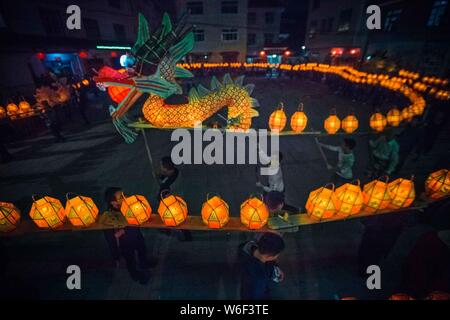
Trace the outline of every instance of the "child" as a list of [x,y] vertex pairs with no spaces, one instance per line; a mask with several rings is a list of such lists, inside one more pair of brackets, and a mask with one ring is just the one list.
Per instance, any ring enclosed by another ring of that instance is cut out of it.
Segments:
[[[357,144],[353,139],[347,138],[343,140],[342,146],[337,146],[327,145],[322,143],[318,143],[320,147],[333,151],[338,152],[338,161],[335,174],[335,180],[341,180],[345,182],[352,180],[353,176],[352,168],[354,164],[355,160],[353,150]],[[330,169],[333,167],[329,166],[328,168]]]
[[270,158],[260,149],[259,154],[260,160],[266,163],[270,162],[270,166],[277,167],[276,173],[272,174],[273,175],[268,175],[268,184],[267,186],[258,181],[256,182],[256,186],[262,188],[265,192],[276,191],[280,192],[284,192],[284,187],[283,176],[281,167],[281,163],[283,159],[283,153],[279,152],[278,156],[273,156]]
[[175,182],[178,177],[179,173],[179,170],[177,169],[169,156],[166,156],[161,159],[160,166],[160,174],[158,178],[159,186],[158,200],[160,200],[161,194],[163,191],[170,192],[171,190],[171,185]]
[[257,242],[250,241],[244,244],[239,247],[239,263],[241,271],[241,299],[246,300],[262,300],[270,298],[270,283],[273,281],[278,283],[284,280],[284,274],[277,265],[276,261],[280,253],[284,250],[285,246],[283,239],[278,234],[267,232],[261,236]]
[[[150,278],[145,273],[137,269],[137,266],[135,254],[137,252],[139,260],[139,266],[143,269],[151,268],[157,263],[148,261],[145,243],[142,233],[138,227],[126,227],[122,228],[105,230],[104,234],[111,251],[113,257],[117,266],[121,255],[125,259],[128,272],[133,280],[138,281],[142,284],[146,284]],[[122,203],[123,197],[121,188],[111,187],[105,191],[105,201],[109,211],[104,214],[114,214],[120,212],[120,208]]]
[[392,129],[385,134],[379,137],[378,139],[369,141],[370,162],[367,174],[370,177],[378,177],[382,175],[391,175],[395,170],[398,164],[399,160],[399,145],[395,138],[395,134]]

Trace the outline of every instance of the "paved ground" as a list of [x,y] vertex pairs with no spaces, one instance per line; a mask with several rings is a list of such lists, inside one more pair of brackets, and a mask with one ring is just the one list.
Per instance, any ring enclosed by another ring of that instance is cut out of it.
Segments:
[[[158,258],[159,264],[152,272],[150,282],[146,287],[133,283],[128,277],[124,268],[114,269],[109,265],[109,253],[102,233],[93,231],[66,233],[50,233],[3,240],[10,263],[5,274],[16,289],[23,286],[36,288],[41,298],[126,299],[164,299],[193,298],[198,299],[237,298],[238,289],[233,266],[238,244],[252,236],[248,233],[201,232],[193,234],[193,242],[181,242],[173,235],[168,235],[155,230],[144,230],[150,252]],[[91,196],[102,209],[102,193],[107,186],[120,186],[130,194],[144,194],[156,208],[154,183],[141,134],[134,144],[126,145],[115,131],[109,120],[101,120],[102,106],[97,103],[91,111],[99,119],[89,128],[76,121],[66,127],[67,143],[54,144],[51,136],[45,135],[10,145],[16,161],[0,165],[0,199],[13,202],[23,210],[23,217],[27,218],[32,194],[44,194],[63,199],[67,191]],[[363,230],[359,220],[354,220],[301,228],[298,233],[286,235],[287,249],[280,261],[287,275],[286,281],[275,289],[276,296],[285,299],[332,299],[337,295],[353,295],[370,298],[377,296],[365,289],[365,279],[358,277],[356,262],[357,251]],[[285,102],[288,115],[293,113],[299,100],[304,101],[311,128],[320,128],[331,107],[336,106],[339,114],[345,114],[351,107],[355,110],[362,127],[367,127],[367,114],[371,107],[336,96],[321,84],[306,81],[246,79],[257,84],[253,94],[261,103],[260,116],[255,125],[259,127],[266,127],[268,116],[281,100]],[[182,165],[180,169],[182,194],[188,202],[190,214],[198,214],[207,192],[218,192],[229,203],[232,214],[237,216],[240,203],[251,193],[256,192],[256,166],[224,166]],[[285,157],[283,169],[288,201],[303,208],[309,191],[328,182],[333,172],[327,171],[311,136],[281,138],[281,149]],[[448,165],[450,135],[446,131],[439,136],[438,144],[428,156],[416,161],[408,161],[401,174],[408,175],[414,171],[418,191],[422,190],[423,180],[429,172]],[[155,160],[169,154],[172,146],[169,131],[152,130],[147,133],[152,151]],[[79,264],[83,272],[82,290],[76,292],[65,289],[65,267],[70,264]],[[367,137],[357,136],[355,176],[361,176],[366,163]],[[324,142],[339,143],[340,137],[325,137]],[[336,161],[333,153],[327,154],[331,163]]]

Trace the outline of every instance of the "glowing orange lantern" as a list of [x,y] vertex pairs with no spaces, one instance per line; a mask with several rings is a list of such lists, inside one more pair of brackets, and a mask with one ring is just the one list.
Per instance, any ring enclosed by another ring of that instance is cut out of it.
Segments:
[[280,103],[280,105],[279,109],[275,111],[270,115],[269,122],[269,126],[272,132],[277,133],[281,132],[284,128],[286,124],[287,119],[286,115],[284,111],[284,107],[282,103]]
[[407,207],[411,205],[415,198],[415,193],[414,182],[411,180],[400,178],[389,183],[388,187],[388,191],[391,198],[391,201],[387,208],[396,209],[403,208]]
[[410,110],[408,107],[406,107],[402,109],[402,119],[407,121],[410,122],[411,122],[411,121],[414,116],[414,115]]
[[402,113],[396,108],[394,108],[390,110],[389,111],[387,114],[387,123],[391,126],[396,127],[401,123],[402,119]]
[[20,211],[13,205],[15,204],[4,202],[0,202],[0,232],[9,232],[15,230],[20,219]]
[[340,129],[341,125],[341,122],[339,118],[337,116],[334,110],[332,112],[329,117],[325,119],[324,123],[324,127],[328,134],[334,134]]
[[407,294],[401,293],[396,293],[398,294],[394,294],[389,297],[389,300],[415,300],[415,299]]
[[308,119],[306,115],[303,111],[303,105],[302,102],[299,106],[299,110],[294,113],[291,118],[290,125],[293,131],[297,133],[302,132],[305,128],[307,124]]
[[15,116],[19,113],[19,109],[17,105],[13,103],[9,103],[6,108],[7,108],[7,114],[10,116]]
[[363,211],[369,213],[374,213],[380,210],[383,210],[387,208],[391,201],[391,198],[388,191],[388,177],[386,177],[385,181],[378,180],[374,180],[363,187],[364,198],[364,207]]
[[91,198],[82,196],[76,196],[66,201],[65,214],[72,225],[78,227],[86,227],[92,225],[96,221],[99,211],[97,207]]
[[110,86],[107,89],[109,95],[114,102],[119,103],[124,99],[130,91],[131,89],[126,87]]
[[0,119],[5,118],[7,115],[6,110],[2,107],[0,105]]
[[89,84],[89,80],[88,79],[84,79],[81,81],[84,86],[88,86]]
[[211,197],[210,199],[208,195],[207,200],[203,205],[201,212],[203,222],[210,228],[217,229],[221,228],[228,223],[229,219],[229,208],[227,203],[222,199],[218,196]]
[[31,218],[39,228],[47,228],[54,229],[59,227],[63,224],[65,216],[65,212],[61,202],[57,199],[50,197],[46,196],[38,200],[33,199],[33,204],[29,214]]
[[32,112],[32,109],[30,105],[27,101],[21,101],[19,104],[18,109],[19,107],[19,112],[21,116],[25,116]]
[[347,133],[351,133],[355,131],[358,127],[359,123],[357,118],[352,114],[351,114],[347,116],[342,120],[342,129]]
[[425,183],[425,188],[427,196],[433,199],[437,199],[441,198],[450,194],[450,171],[446,169],[442,169],[437,171],[430,174]]
[[269,216],[269,211],[267,207],[262,200],[255,197],[251,197],[242,203],[240,209],[240,218],[242,223],[247,227],[252,230],[261,228],[267,223]]
[[334,189],[334,185],[330,183],[331,189],[326,186],[320,188],[315,190],[310,193],[305,206],[307,212],[312,218],[325,219],[333,217],[336,213],[340,206],[340,203],[335,194]]
[[357,179],[357,184],[347,183],[339,187],[335,190],[335,194],[340,203],[339,210],[337,211],[337,215],[345,216],[345,217],[357,214],[361,211],[363,204],[364,197],[360,187],[360,183]]
[[179,196],[169,195],[168,197],[162,198],[158,209],[158,213],[166,226],[177,226],[182,223],[186,220],[188,214],[188,210],[186,202]]
[[140,225],[149,220],[152,211],[151,207],[145,197],[141,195],[133,195],[129,197],[125,197],[122,193],[123,199],[122,204],[120,209],[128,224],[133,225]]
[[370,117],[370,121],[369,123],[371,128],[376,131],[378,132],[382,132],[386,126],[387,125],[387,121],[385,116],[382,114],[377,112]]

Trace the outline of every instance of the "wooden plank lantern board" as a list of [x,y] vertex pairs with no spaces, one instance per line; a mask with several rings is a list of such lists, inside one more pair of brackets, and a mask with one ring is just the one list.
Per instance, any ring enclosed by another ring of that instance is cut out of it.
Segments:
[[[396,210],[381,210],[374,213],[368,212],[364,212],[343,218],[342,216],[337,215],[327,219],[319,219],[312,217],[306,213],[295,214],[283,217],[277,216],[269,218],[267,224],[259,229],[250,229],[241,223],[241,217],[230,217],[226,225],[221,228],[211,228],[205,223],[200,215],[189,215],[184,222],[175,227],[166,225],[157,213],[152,213],[150,219],[139,226],[145,228],[161,229],[166,228],[199,231],[223,231],[227,232],[231,231],[244,232],[261,232],[273,230],[281,230],[308,225],[317,224],[355,219],[387,214],[400,214],[403,212],[408,212],[422,210],[428,206],[429,204],[439,200],[430,200],[416,199],[413,206]],[[32,220],[23,220],[18,224],[16,229],[10,232],[0,232],[0,237],[11,237],[25,235],[29,234],[85,231],[92,230],[102,230],[134,226],[129,224],[121,213],[117,213],[104,212],[96,222],[86,227],[79,227],[73,226],[66,220],[64,224],[55,229],[42,229],[37,227]]]

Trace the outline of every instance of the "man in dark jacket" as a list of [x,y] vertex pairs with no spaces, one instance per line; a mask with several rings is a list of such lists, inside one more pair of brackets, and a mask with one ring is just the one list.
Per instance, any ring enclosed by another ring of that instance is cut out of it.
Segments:
[[[152,267],[157,263],[147,260],[147,252],[144,238],[139,227],[127,227],[123,228],[120,228],[105,230],[104,234],[111,251],[114,261],[118,266],[121,255],[124,259],[129,273],[133,280],[138,281],[142,284],[146,284],[149,278],[147,274],[138,269],[135,254],[137,253],[139,261],[139,267],[143,269],[147,269]],[[105,192],[105,201],[108,207],[109,212],[104,214],[108,214],[120,212],[121,203],[123,198],[121,189],[116,187],[110,187]]]
[[283,240],[279,235],[269,232],[262,234],[258,241],[250,241],[240,246],[239,251],[239,263],[241,274],[241,299],[246,300],[262,300],[270,298],[270,286],[271,282],[281,282],[284,278],[284,274],[277,265],[276,261],[279,255],[284,249],[285,245]]

